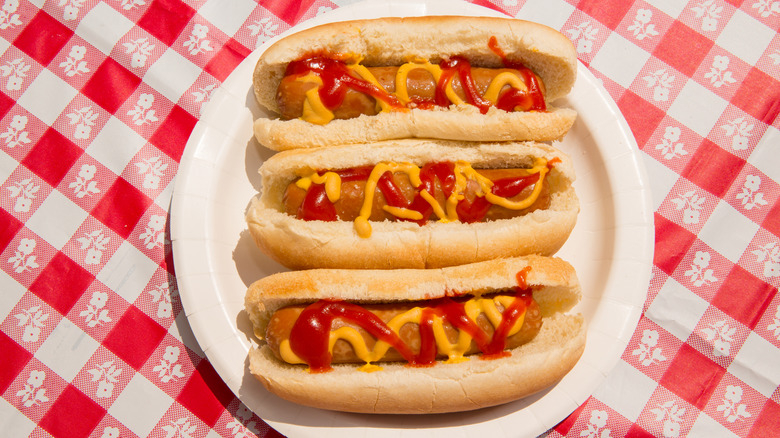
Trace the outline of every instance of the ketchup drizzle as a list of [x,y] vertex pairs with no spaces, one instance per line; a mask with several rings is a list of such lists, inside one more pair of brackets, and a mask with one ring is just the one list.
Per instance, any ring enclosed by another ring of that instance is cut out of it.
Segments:
[[291,350],[307,364],[312,372],[326,372],[331,370],[332,355],[329,351],[329,338],[334,319],[339,318],[359,326],[368,332],[379,341],[384,341],[399,352],[411,366],[432,366],[436,362],[437,348],[432,326],[435,316],[445,319],[454,327],[469,334],[486,359],[500,357],[510,354],[504,351],[509,332],[531,303],[532,291],[527,285],[526,276],[530,269],[528,266],[516,274],[518,286],[514,288],[515,301],[502,313],[501,321],[491,337],[466,315],[465,308],[466,299],[462,297],[458,298],[445,297],[434,300],[421,310],[420,333],[420,351],[415,354],[407,344],[380,319],[374,314],[359,305],[341,301],[320,300],[307,306],[301,313],[291,331],[289,339]]

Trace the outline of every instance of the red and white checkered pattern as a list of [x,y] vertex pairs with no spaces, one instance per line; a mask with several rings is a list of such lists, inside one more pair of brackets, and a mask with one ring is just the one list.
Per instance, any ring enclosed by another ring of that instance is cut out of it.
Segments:
[[[0,425],[7,436],[99,437],[134,436],[279,436],[232,395],[192,338],[179,300],[166,223],[172,183],[187,140],[211,94],[253,49],[297,23],[352,1],[91,0],[34,1],[2,0],[0,7],[0,340]],[[617,367],[598,390],[568,418],[548,432],[548,437],[774,436],[780,428],[780,174],[780,2],[772,0],[623,1],[619,0],[485,0],[474,2],[559,29],[575,43],[579,57],[602,82],[625,116],[645,158],[654,196],[656,243],[653,276],[641,320]]]

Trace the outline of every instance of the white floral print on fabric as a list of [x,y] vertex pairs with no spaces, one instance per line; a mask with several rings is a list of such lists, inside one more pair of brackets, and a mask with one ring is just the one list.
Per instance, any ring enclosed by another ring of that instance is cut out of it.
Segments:
[[730,423],[734,423],[735,421],[751,417],[751,414],[747,411],[747,407],[744,403],[740,403],[742,400],[743,390],[740,386],[728,385],[724,394],[722,404],[717,407],[717,411],[723,413],[723,417]]
[[759,14],[761,18],[767,18],[776,14],[780,15],[780,1],[768,0],[759,0],[754,2],[751,6],[752,9],[756,9]]
[[167,346],[159,365],[155,366],[152,370],[158,372],[158,377],[162,383],[168,383],[184,376],[184,373],[180,370],[182,369],[181,364],[175,363],[179,360],[180,351],[179,347],[173,346]]
[[113,361],[107,361],[93,369],[86,370],[91,376],[91,382],[98,382],[96,393],[96,398],[112,398],[114,388],[123,369],[115,366]]
[[39,267],[36,261],[36,255],[32,254],[37,244],[36,240],[27,238],[22,238],[13,256],[8,259],[8,263],[12,264],[15,273],[22,273]]
[[69,184],[69,188],[73,189],[77,198],[82,198],[85,196],[99,193],[100,191],[97,187],[97,182],[92,180],[95,176],[97,169],[95,165],[83,164],[80,169],[75,181]]
[[136,68],[140,68],[145,66],[148,59],[155,47],[156,46],[148,42],[148,37],[142,37],[123,44],[126,54],[131,55],[131,67]]
[[14,316],[18,321],[18,327],[23,327],[22,336],[22,341],[25,342],[35,343],[40,339],[41,331],[49,317],[49,314],[43,312],[41,306],[34,306],[23,310]]
[[670,201],[675,205],[675,210],[679,211],[683,210],[683,222],[686,224],[698,224],[700,220],[700,214],[706,199],[704,196],[700,196],[693,190],[685,193]]
[[723,10],[723,6],[721,6],[714,0],[706,0],[698,4],[691,8],[696,17],[702,19],[701,26],[701,31],[713,31],[717,30],[718,21]]
[[166,433],[165,438],[193,438],[196,436],[197,428],[197,423],[190,424],[190,418],[184,417],[174,421],[170,421],[168,425],[163,426],[162,428]]
[[713,274],[715,272],[709,266],[711,254],[705,251],[697,251],[691,267],[684,274],[686,277],[690,277],[691,282],[694,286],[699,287],[703,285],[712,283],[718,280]]
[[733,338],[736,332],[736,327],[730,327],[724,319],[711,324],[702,330],[707,341],[711,342],[713,350],[714,357],[727,356],[730,354],[731,343],[735,340]]
[[735,150],[747,150],[749,139],[751,136],[754,125],[748,122],[745,117],[740,117],[730,121],[726,124],[720,127],[725,131],[725,135],[732,138],[732,148]]
[[681,135],[681,129],[678,127],[669,126],[665,128],[664,136],[661,143],[656,145],[655,149],[660,151],[664,159],[668,160],[686,155],[689,153],[684,149],[685,145],[681,142],[678,143]]
[[36,197],[36,193],[39,191],[40,187],[33,182],[31,178],[27,178],[16,182],[7,187],[11,198],[15,198],[14,211],[20,213],[24,213],[29,212],[33,201]]
[[653,89],[653,100],[659,102],[666,102],[669,98],[669,93],[672,87],[672,84],[676,77],[666,72],[666,69],[660,69],[652,73],[641,78],[646,82],[646,86]]
[[5,65],[0,66],[0,72],[3,77],[7,77],[8,79],[5,86],[7,91],[16,91],[20,90],[29,70],[31,66],[25,63],[22,57],[11,61],[7,61]]
[[250,31],[250,35],[257,38],[255,48],[257,48],[275,36],[278,30],[279,25],[275,23],[268,17],[264,17],[251,24],[247,25],[247,27]]
[[204,52],[208,52],[214,50],[211,46],[211,41],[207,39],[209,29],[207,26],[200,24],[195,24],[191,32],[189,39],[183,44],[188,50],[190,55],[196,55]]
[[84,317],[88,327],[92,328],[112,321],[109,315],[109,310],[104,308],[106,306],[108,299],[108,294],[104,292],[96,292],[93,293],[86,310],[80,312],[79,316]]
[[165,226],[165,216],[152,215],[143,233],[139,235],[139,238],[143,240],[146,248],[151,249],[157,246],[163,247],[165,240],[165,234],[164,230]]
[[650,37],[659,35],[659,31],[655,30],[655,25],[650,22],[652,18],[652,10],[646,9],[638,9],[632,24],[626,29],[633,32],[633,36],[638,40],[642,40]]
[[252,418],[252,411],[242,404],[237,410],[235,417],[225,427],[230,430],[233,438],[247,438],[253,435],[260,435],[260,429],[255,421],[250,421]]
[[683,420],[686,410],[684,407],[678,407],[674,400],[671,400],[659,405],[655,408],[651,409],[651,411],[655,416],[655,420],[659,422],[663,421],[663,428],[662,433],[665,438],[675,438],[680,436],[680,427]]
[[46,377],[45,372],[37,370],[32,370],[22,390],[17,392],[16,396],[21,397],[22,405],[29,408],[50,401],[46,395],[46,390],[43,386]]
[[714,87],[719,88],[724,85],[732,84],[736,82],[736,80],[728,69],[730,60],[727,56],[721,55],[715,55],[710,71],[703,76],[711,81],[710,82]]
[[90,70],[87,66],[87,62],[83,59],[86,54],[86,47],[82,46],[74,45],[71,49],[65,61],[61,62],[59,66],[64,69],[66,76],[71,77],[90,72]]
[[643,366],[648,366],[665,361],[667,358],[664,356],[660,347],[656,347],[659,336],[658,332],[654,330],[648,330],[644,330],[638,347],[631,352],[632,356],[638,356],[638,359]]
[[66,115],[68,117],[70,125],[76,125],[73,134],[75,139],[88,139],[91,134],[91,130],[97,120],[99,114],[93,111],[91,106],[87,106]]
[[0,139],[4,141],[6,147],[11,148],[22,145],[29,144],[31,141],[26,130],[28,121],[28,117],[23,115],[14,115],[8,129],[0,135]]
[[19,0],[5,0],[0,8],[0,30],[3,30],[24,24],[19,20],[20,14],[15,13],[20,5]]
[[169,282],[164,282],[158,285],[148,292],[152,297],[152,303],[158,303],[157,316],[161,318],[168,318],[172,316],[172,305],[178,296],[178,292],[176,288],[171,288]]
[[764,205],[767,205],[768,201],[763,198],[763,193],[759,192],[761,182],[761,178],[756,175],[747,175],[741,192],[736,194],[735,198],[741,200],[742,207],[746,210],[750,210],[754,208],[759,208]]
[[764,264],[763,271],[764,276],[769,278],[776,277],[780,277],[780,245],[776,242],[771,242],[763,246],[761,246],[756,250],[750,252],[757,257],[756,262]]
[[146,124],[150,124],[159,120],[156,116],[156,111],[151,107],[154,103],[154,95],[147,93],[141,93],[133,109],[127,112],[127,115],[132,116],[133,123],[138,126]]
[[588,20],[571,29],[565,30],[569,35],[571,40],[575,43],[576,51],[581,54],[587,53],[591,53],[593,49],[593,44],[596,38],[599,29],[591,24]]
[[144,175],[143,187],[149,189],[158,189],[161,181],[161,177],[163,177],[169,165],[163,161],[160,157],[151,157],[135,164],[140,175]]

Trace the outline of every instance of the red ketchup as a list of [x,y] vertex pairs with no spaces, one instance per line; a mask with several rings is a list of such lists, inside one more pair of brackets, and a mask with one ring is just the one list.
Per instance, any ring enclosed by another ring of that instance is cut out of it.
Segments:
[[446,297],[434,300],[426,307],[422,309],[420,325],[420,350],[416,353],[393,331],[384,322],[371,312],[358,305],[340,301],[320,300],[306,307],[296,321],[291,331],[289,340],[292,351],[307,364],[312,372],[326,372],[331,370],[332,355],[329,351],[329,338],[333,322],[337,317],[361,327],[377,339],[386,342],[400,353],[410,366],[433,366],[436,360],[437,348],[432,326],[435,316],[445,319],[454,327],[467,333],[471,336],[486,360],[509,355],[504,351],[508,334],[519,318],[523,316],[532,299],[532,291],[527,287],[525,276],[530,268],[525,268],[517,274],[518,285],[515,289],[515,301],[503,312],[501,321],[491,337],[466,315],[465,306],[467,299]]

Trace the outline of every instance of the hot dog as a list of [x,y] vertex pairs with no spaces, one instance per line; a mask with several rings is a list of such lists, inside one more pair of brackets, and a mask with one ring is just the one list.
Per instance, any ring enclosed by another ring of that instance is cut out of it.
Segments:
[[389,139],[414,137],[451,139],[471,141],[550,141],[562,138],[574,122],[577,113],[570,108],[556,108],[550,104],[570,92],[576,78],[576,53],[571,42],[557,31],[536,23],[506,18],[437,16],[375,19],[332,23],[308,29],[281,39],[261,54],[253,74],[254,90],[257,102],[279,118],[260,117],[255,122],[255,135],[259,143],[274,150],[328,146],[333,144],[364,143]]
[[282,272],[256,281],[247,291],[245,307],[260,343],[250,354],[250,371],[274,394],[301,404],[325,409],[371,413],[428,413],[470,410],[517,400],[554,384],[574,366],[584,349],[585,329],[582,316],[565,313],[580,300],[580,287],[573,267],[561,259],[533,256],[495,260],[433,270],[317,270]]
[[290,269],[326,268],[381,269],[406,268],[434,268],[497,258],[530,254],[552,255],[564,244],[576,222],[579,206],[573,187],[574,171],[569,157],[551,146],[539,143],[484,143],[478,144],[441,140],[405,139],[357,145],[279,152],[261,165],[262,193],[251,201],[246,217],[250,231],[258,246],[271,257]]

